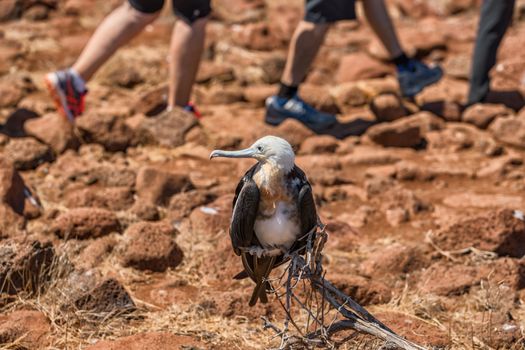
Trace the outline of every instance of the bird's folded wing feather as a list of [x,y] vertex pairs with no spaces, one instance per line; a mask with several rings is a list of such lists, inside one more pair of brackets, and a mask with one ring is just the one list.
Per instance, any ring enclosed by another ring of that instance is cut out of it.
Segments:
[[238,255],[242,254],[240,248],[250,246],[254,235],[254,225],[258,211],[260,195],[258,187],[252,179],[245,176],[241,181],[242,185],[237,195],[234,203],[233,212],[230,228],[230,235],[234,252]]
[[301,233],[303,235],[309,232],[317,223],[317,214],[313,195],[311,186],[306,182],[302,187],[299,193],[298,200],[299,213],[300,217]]

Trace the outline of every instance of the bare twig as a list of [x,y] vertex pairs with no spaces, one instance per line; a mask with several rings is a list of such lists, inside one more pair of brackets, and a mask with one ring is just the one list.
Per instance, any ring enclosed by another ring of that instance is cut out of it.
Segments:
[[[285,312],[285,318],[282,329],[264,318],[264,328],[273,330],[281,339],[279,349],[311,348],[315,347],[334,348],[355,337],[356,332],[373,336],[384,341],[385,345],[394,346],[407,350],[423,350],[426,349],[401,337],[373,316],[368,311],[337,288],[324,277],[325,273],[322,266],[322,252],[328,236],[322,223],[318,222],[317,226],[307,234],[306,252],[290,252],[290,261],[280,278],[273,280],[273,291]],[[355,332],[337,341],[333,337],[338,333],[351,330]],[[297,331],[294,335],[287,325],[291,323]]]

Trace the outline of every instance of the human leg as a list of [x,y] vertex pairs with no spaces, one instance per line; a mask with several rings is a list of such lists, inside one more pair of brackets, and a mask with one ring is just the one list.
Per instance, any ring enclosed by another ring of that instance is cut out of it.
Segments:
[[114,54],[116,50],[134,37],[147,25],[157,18],[159,12],[163,5],[163,0],[130,0],[116,9],[109,15],[104,20],[98,27],[79,57],[70,69],[53,72],[46,75],[45,81],[58,110],[72,122],[77,117],[83,113],[84,107],[84,99],[87,92],[85,84],[106,61]]
[[329,114],[318,111],[298,97],[297,91],[300,84],[304,79],[323,42],[330,25],[336,21],[355,18],[354,1],[344,0],[306,0],[306,11],[304,20],[300,22],[294,33],[290,45],[289,51],[278,94],[267,99],[266,104],[266,122],[273,125],[277,125],[288,118],[296,119],[315,131],[320,131],[331,126],[337,121],[334,115]]
[[208,16],[211,10],[210,4],[210,0],[200,0],[196,1],[186,0],[175,0],[173,3],[175,13],[179,20],[175,24],[173,31],[170,48],[169,90],[168,97],[168,110],[175,106],[186,107],[190,100],[192,89],[200,63],[205,41],[205,30]]
[[125,3],[116,9],[109,15],[104,20],[97,28],[84,49],[72,67],[85,81],[88,81],[101,66],[115,53],[117,49],[127,43],[158,17],[164,1],[151,1],[161,6],[148,7],[148,11],[155,10],[154,12],[141,12],[137,7],[142,1],[135,1]]
[[489,73],[496,62],[498,48],[507,29],[511,22],[514,8],[515,0],[484,0],[481,11],[477,36],[472,62],[472,66],[468,99],[468,104],[472,104],[482,102],[489,92],[490,84]]
[[363,0],[363,6],[367,20],[374,31],[388,52],[392,62],[397,66],[397,75],[401,92],[404,96],[411,97],[416,95],[426,87],[440,80],[443,74],[440,67],[430,67],[417,60],[408,58],[401,46],[394,26],[385,4],[385,0]]

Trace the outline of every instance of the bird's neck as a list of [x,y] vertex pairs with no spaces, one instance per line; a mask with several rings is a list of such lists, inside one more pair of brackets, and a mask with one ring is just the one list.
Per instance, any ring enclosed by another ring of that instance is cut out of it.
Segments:
[[279,193],[283,193],[284,188],[285,184],[284,179],[286,172],[281,168],[274,165],[270,163],[262,163],[260,168],[258,172],[254,176],[254,180],[264,196],[274,196]]

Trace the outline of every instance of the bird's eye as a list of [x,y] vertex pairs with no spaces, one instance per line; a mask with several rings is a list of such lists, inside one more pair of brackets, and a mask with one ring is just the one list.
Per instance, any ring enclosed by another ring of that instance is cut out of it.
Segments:
[[257,149],[258,151],[262,152],[263,151],[263,147],[262,146],[258,146]]

